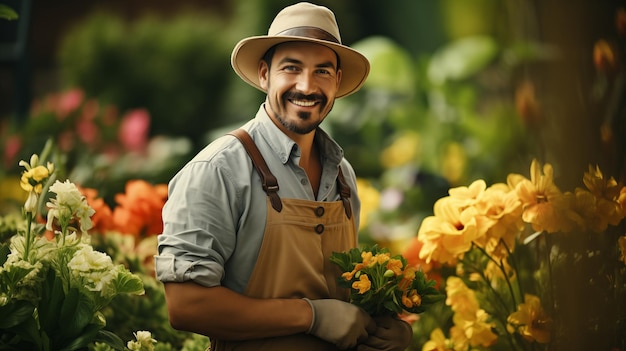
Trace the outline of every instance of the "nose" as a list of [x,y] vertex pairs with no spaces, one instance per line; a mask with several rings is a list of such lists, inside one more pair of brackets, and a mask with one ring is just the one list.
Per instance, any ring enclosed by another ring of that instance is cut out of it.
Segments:
[[307,95],[316,92],[316,88],[315,80],[313,74],[307,71],[303,71],[298,77],[297,83],[295,88],[302,93]]

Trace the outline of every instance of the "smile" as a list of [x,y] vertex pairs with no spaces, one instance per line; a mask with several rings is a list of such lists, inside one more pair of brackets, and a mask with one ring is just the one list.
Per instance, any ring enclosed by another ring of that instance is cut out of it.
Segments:
[[292,103],[299,106],[304,107],[311,107],[317,104],[317,102],[316,101],[304,100],[288,100]]

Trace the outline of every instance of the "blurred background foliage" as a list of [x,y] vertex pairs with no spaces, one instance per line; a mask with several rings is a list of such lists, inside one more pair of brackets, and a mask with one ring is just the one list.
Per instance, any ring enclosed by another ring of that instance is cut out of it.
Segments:
[[[616,26],[615,10],[624,5],[622,0],[559,2],[532,0],[394,0],[383,3],[374,0],[314,1],[334,9],[344,42],[364,53],[372,63],[371,75],[362,90],[338,101],[323,126],[338,140],[359,176],[363,204],[361,241],[382,243],[400,251],[416,234],[422,218],[432,213],[433,202],[447,194],[448,189],[481,178],[489,184],[505,181],[507,173],[525,173],[533,157],[553,164],[561,185],[572,189],[589,164],[599,164],[606,173],[624,181],[626,170],[626,124],[624,100],[623,34]],[[0,171],[0,211],[4,212],[11,201],[23,201],[14,190],[19,172],[18,161],[39,150],[47,138],[79,140],[60,162],[75,182],[97,189],[111,207],[128,180],[139,177],[153,183],[166,183],[191,156],[214,138],[252,118],[265,96],[239,79],[230,68],[230,52],[237,41],[246,36],[265,34],[274,15],[292,0],[237,0],[233,1],[126,3],[115,1],[94,2],[94,7],[76,3],[71,20],[54,23],[58,39],[47,42],[45,30],[29,34],[34,53],[20,62],[32,63],[31,77],[17,74],[14,85],[21,84],[20,77],[32,81],[31,94],[4,98],[0,114],[0,150],[4,167]],[[132,149],[116,131],[136,111],[144,111],[149,117],[148,133],[141,147]],[[79,138],[81,122],[96,102],[94,118],[101,134],[97,145]],[[69,114],[61,114],[58,95],[79,91],[82,98]],[[22,97],[29,100],[27,112],[16,111]],[[36,54],[45,45],[52,45],[50,57]],[[606,39],[603,51],[594,52],[594,43]],[[34,15],[46,5],[33,3]],[[3,84],[3,91],[15,92]],[[114,124],[106,124],[114,114]],[[11,31],[0,28],[3,36]]]

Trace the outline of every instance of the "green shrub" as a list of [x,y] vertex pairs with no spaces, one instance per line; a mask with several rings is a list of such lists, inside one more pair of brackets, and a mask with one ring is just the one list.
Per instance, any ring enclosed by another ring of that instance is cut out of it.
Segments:
[[147,109],[153,117],[151,134],[184,135],[197,142],[210,129],[223,125],[228,116],[223,110],[223,102],[230,83],[234,78],[229,61],[230,51],[233,45],[224,33],[228,31],[222,20],[205,13],[185,13],[166,20],[153,16],[146,16],[132,23],[126,23],[118,16],[103,12],[96,12],[71,30],[62,41],[59,53],[59,64],[62,74],[62,80],[65,85],[81,87],[87,95],[96,97],[103,101],[116,104],[122,110],[141,107]]

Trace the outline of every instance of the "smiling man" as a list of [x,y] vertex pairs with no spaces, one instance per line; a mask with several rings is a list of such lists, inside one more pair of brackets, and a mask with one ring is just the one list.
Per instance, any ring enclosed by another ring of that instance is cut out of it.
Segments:
[[283,9],[272,22],[267,35],[242,39],[232,52],[232,67],[243,80],[267,94],[255,117],[237,130],[212,142],[177,173],[169,185],[169,198],[163,210],[164,230],[159,237],[159,254],[155,258],[158,279],[164,282],[170,321],[174,328],[210,336],[212,350],[341,350],[353,348],[359,350],[405,350],[413,333],[409,325],[395,318],[373,318],[359,308],[347,302],[348,291],[336,285],[340,272],[328,259],[332,252],[345,251],[356,246],[360,207],[353,168],[344,157],[342,149],[320,126],[332,109],[335,99],[358,91],[369,73],[369,63],[363,55],[342,44],[334,14],[328,8],[307,3],[299,3]]

